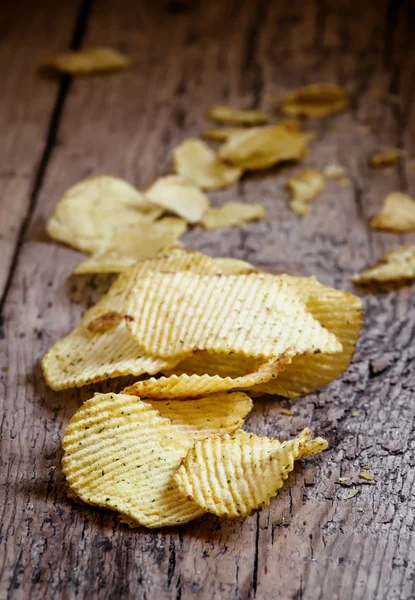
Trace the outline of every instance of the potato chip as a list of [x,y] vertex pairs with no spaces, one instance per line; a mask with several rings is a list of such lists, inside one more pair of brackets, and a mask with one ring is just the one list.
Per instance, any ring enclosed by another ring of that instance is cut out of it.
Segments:
[[373,229],[378,229],[395,232],[404,232],[415,231],[415,201],[408,195],[398,192],[392,192],[386,196],[381,211],[370,220],[370,227]]
[[377,264],[368,268],[359,274],[354,275],[353,281],[360,284],[366,284],[374,282],[398,282],[404,280],[411,280],[415,279],[415,245],[405,245],[395,249],[384,254]]
[[258,204],[248,204],[237,202],[230,202],[219,207],[210,207],[204,214],[200,222],[203,227],[209,230],[241,225],[247,222],[259,219],[264,217],[266,213],[264,207]]
[[237,127],[233,128],[211,128],[204,131],[203,134],[204,139],[212,141],[225,141],[235,134],[241,133],[246,131],[246,128],[242,127]]
[[160,412],[151,405],[131,395],[115,394],[97,394],[89,400],[75,413],[64,433],[63,446],[65,453],[62,463],[63,471],[70,486],[84,502],[115,510],[130,520],[147,527],[158,527],[183,523],[202,515],[204,510],[182,495],[174,484],[173,476],[189,448],[197,441],[220,431],[234,432],[240,425],[253,404],[244,393],[210,396],[208,403],[204,400],[189,400],[172,412],[172,420],[160,414],[168,413],[167,406],[160,403]]
[[57,204],[52,215],[47,224],[47,232],[52,239],[65,243],[77,249],[90,253],[102,251],[108,247],[119,231],[158,218],[162,212],[160,208],[156,207],[145,199],[140,192],[123,180],[109,176],[96,176],[79,181],[67,190]]
[[309,212],[309,206],[325,188],[325,180],[321,173],[315,169],[305,169],[297,175],[287,180],[286,186],[290,191],[292,195],[292,199],[290,202],[290,207],[297,215],[304,216]]
[[172,369],[163,369],[163,372],[166,376],[187,374],[188,375],[200,375],[219,376],[222,378],[230,377],[235,378],[242,377],[255,371],[263,364],[263,360],[236,354],[217,353],[213,354],[205,351],[198,351],[191,356],[187,357],[180,362]]
[[377,169],[381,169],[393,166],[395,165],[404,153],[402,150],[397,149],[395,150],[390,150],[385,152],[381,152],[375,153],[370,157],[369,162],[370,166]]
[[139,281],[128,297],[122,312],[134,318],[127,325],[140,345],[150,354],[164,358],[185,357],[199,350],[228,353],[232,352],[264,359],[278,358],[290,349],[297,353],[342,352],[341,343],[307,312],[304,304],[296,292],[291,289],[286,281],[266,274],[257,274],[233,276],[207,276],[190,273],[153,273]]
[[97,253],[79,263],[74,272],[78,274],[105,273],[115,273],[124,271],[140,261],[152,258],[161,251],[171,246],[179,237],[185,233],[187,226],[184,220],[173,217],[165,217],[160,220],[152,223],[146,222],[137,223],[132,227],[124,230],[114,237],[111,244],[101,253]]
[[[279,276],[286,280],[288,285],[293,287],[296,292],[302,296],[308,310],[318,322],[338,338],[344,348],[341,352],[328,354],[324,353],[294,357],[293,361],[286,368],[275,380],[250,388],[253,393],[260,393],[275,394],[290,398],[294,398],[304,395],[330,383],[349,367],[360,334],[362,323],[362,304],[360,299],[351,293],[322,285],[314,278],[283,276]],[[175,368],[180,368],[180,362]]]
[[111,311],[103,314],[97,317],[88,323],[87,328],[90,332],[103,332],[108,331],[121,323],[124,319],[131,320],[131,317],[127,316],[115,311]]
[[243,169],[250,170],[260,170],[268,168],[279,162],[285,161],[300,160],[307,155],[307,145],[304,134],[294,131],[290,131],[282,125],[264,127],[249,129],[244,132],[233,134],[219,149],[218,156],[223,160]]
[[212,105],[205,113],[205,118],[211,120],[229,124],[252,125],[260,125],[269,122],[270,116],[262,111],[254,109],[252,110],[245,110],[237,109],[231,106],[225,105]]
[[[190,271],[215,274],[219,269],[207,255],[176,248],[167,252],[161,253],[152,260],[143,261],[119,276],[110,289],[84,316],[80,324],[67,336],[58,342],[47,352],[42,361],[43,374],[48,384],[53,390],[59,390],[86,385],[98,381],[129,374],[138,375],[145,373],[154,374],[162,370],[174,367],[178,360],[161,360],[145,354],[126,328],[127,317],[123,310],[126,298],[137,282],[147,274],[157,271]],[[123,315],[123,319],[108,330],[97,330],[97,323],[104,321],[107,313]]]
[[209,199],[198,187],[188,180],[180,176],[172,175],[159,178],[145,193],[145,197],[152,203],[178,215],[190,223],[195,223],[201,220],[203,215],[209,206]]
[[221,257],[213,259],[214,263],[220,268],[221,272],[227,275],[239,275],[252,273],[260,271],[258,269],[248,262],[243,260],[229,257]]
[[81,50],[64,52],[50,56],[43,61],[42,67],[46,69],[50,69],[60,73],[65,73],[73,75],[86,75],[105,72],[110,72],[122,70],[130,66],[131,62],[129,58],[120,52],[108,47],[97,47]]
[[331,84],[312,84],[296,90],[284,97],[281,104],[281,109],[284,115],[291,117],[296,117],[300,116],[312,118],[323,118],[335,114],[348,108],[349,104],[349,95],[347,91],[337,85]]
[[270,504],[271,498],[275,496],[294,467],[294,461],[302,457],[321,452],[328,447],[327,441],[322,438],[311,439],[312,431],[306,428],[294,439],[281,443],[277,440],[259,437],[253,434],[238,430],[234,434],[216,435],[196,442],[186,455],[174,478],[182,495],[197,504],[204,510],[221,517],[234,518],[247,516],[262,507]]
[[323,172],[326,178],[333,179],[339,179],[346,178],[348,173],[347,169],[344,167],[335,163],[330,163],[324,168]]
[[230,166],[222,162],[218,156],[205,143],[200,140],[194,139],[188,139],[173,150],[172,157],[175,172],[179,175],[194,183],[197,186],[205,190],[211,190],[229,187],[237,183],[241,176],[243,171],[239,168]]
[[230,376],[224,377],[217,375],[212,376],[205,374],[200,376],[195,374],[191,375],[184,374],[178,375],[173,374],[169,377],[152,378],[137,382],[122,391],[126,394],[132,394],[142,398],[163,399],[176,399],[192,397],[205,396],[209,394],[242,389],[246,390],[252,386],[267,383],[272,379],[276,378],[281,371],[290,363],[295,352],[289,351],[277,359],[263,363],[254,371],[243,376],[234,378]]

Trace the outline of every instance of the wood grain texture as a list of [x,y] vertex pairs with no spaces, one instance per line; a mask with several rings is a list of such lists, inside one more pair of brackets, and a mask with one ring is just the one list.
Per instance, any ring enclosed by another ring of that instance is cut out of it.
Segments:
[[[66,499],[60,465],[62,431],[71,416],[93,389],[55,393],[45,387],[38,362],[46,349],[77,323],[84,309],[98,298],[109,284],[106,277],[75,277],[70,274],[81,255],[47,241],[43,227],[52,207],[67,186],[90,173],[114,173],[142,187],[170,168],[169,152],[178,142],[203,130],[203,108],[220,100],[248,107],[265,107],[264,97],[315,81],[338,82],[354,92],[351,111],[314,125],[318,134],[305,165],[321,168],[333,161],[348,167],[353,185],[345,190],[332,181],[302,221],[289,211],[283,181],[300,167],[276,169],[257,177],[247,177],[234,189],[210,195],[216,204],[234,199],[265,204],[269,217],[261,222],[211,233],[195,228],[185,236],[188,246],[217,256],[226,254],[245,259],[272,270],[315,274],[324,282],[352,290],[350,275],[386,250],[415,237],[368,231],[367,219],[379,208],[386,192],[399,189],[415,195],[415,175],[406,159],[388,174],[371,171],[366,164],[371,152],[389,146],[405,147],[410,155],[415,155],[414,75],[413,8],[410,2],[317,2],[256,0],[196,2],[106,2],[93,5],[84,45],[108,44],[126,52],[135,60],[133,70],[106,77],[73,80],[55,132],[60,143],[52,147],[3,306],[5,338],[0,348],[2,402],[0,474],[2,482],[0,557],[1,598],[38,598],[249,599],[409,599],[415,596],[415,509],[414,360],[415,304],[412,286],[363,295],[366,314],[364,331],[351,369],[329,387],[294,402],[258,399],[247,426],[256,433],[288,437],[307,425],[328,438],[331,450],[297,466],[287,485],[270,507],[243,521],[221,521],[209,516],[180,528],[136,532],[119,525],[111,513],[77,505]],[[360,495],[347,499],[364,464],[370,464],[376,483],[359,485]],[[372,88],[401,95],[401,106],[371,98],[366,92]],[[339,476],[350,477],[351,488],[336,485]],[[93,387],[94,391],[117,387],[117,382]],[[292,408],[294,417],[282,416],[281,407]],[[361,126],[370,128],[370,134],[362,135]]]

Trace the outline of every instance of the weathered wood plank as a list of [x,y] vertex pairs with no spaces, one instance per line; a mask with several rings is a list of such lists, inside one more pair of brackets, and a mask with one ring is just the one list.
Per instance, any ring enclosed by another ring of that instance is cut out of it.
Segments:
[[[354,187],[342,190],[332,181],[303,221],[289,211],[283,183],[291,168],[244,180],[236,189],[211,195],[218,203],[233,198],[264,202],[270,216],[266,221],[227,231],[207,232],[195,229],[186,235],[189,246],[217,255],[228,253],[269,267],[299,273],[316,273],[323,281],[351,289],[350,275],[388,248],[412,237],[368,232],[367,219],[379,206],[387,191],[413,185],[410,173],[398,168],[388,175],[368,170],[367,157],[381,144],[414,148],[413,132],[403,126],[413,124],[413,63],[407,60],[412,44],[408,6],[339,1],[334,8],[319,2],[197,2],[183,12],[168,12],[165,4],[139,5],[124,1],[115,6],[110,1],[94,6],[86,44],[108,43],[128,52],[136,62],[132,71],[105,78],[75,80],[58,130],[60,143],[54,150],[4,308],[7,347],[1,348],[0,365],[9,367],[1,377],[5,400],[2,456],[10,460],[0,474],[8,482],[2,512],[1,570],[5,597],[194,598],[307,598],[412,598],[415,592],[414,504],[414,379],[411,371],[415,317],[412,287],[364,297],[366,316],[364,332],[352,369],[329,387],[290,404],[294,417],[281,416],[279,401],[258,400],[247,424],[254,432],[287,436],[308,425],[329,438],[330,451],[297,467],[287,486],[269,508],[243,521],[224,522],[208,517],[182,527],[155,532],[132,532],[118,525],[110,513],[74,505],[65,498],[60,462],[60,441],[65,424],[92,389],[56,394],[45,388],[38,364],[43,351],[76,323],[85,306],[102,294],[106,279],[68,277],[80,254],[45,242],[44,221],[64,188],[86,174],[104,172],[123,176],[141,187],[169,168],[169,151],[179,141],[202,130],[204,107],[221,98],[254,107],[265,94],[276,93],[313,81],[337,81],[351,88],[355,99],[352,111],[316,126],[319,133],[305,164],[322,168],[333,160],[349,167]],[[339,476],[357,477],[363,464],[371,464],[377,484],[363,486],[357,498],[346,500],[348,489],[335,484]],[[374,87],[403,94],[401,113],[388,103],[367,98],[367,90]],[[371,126],[372,134],[360,136],[360,126]]]

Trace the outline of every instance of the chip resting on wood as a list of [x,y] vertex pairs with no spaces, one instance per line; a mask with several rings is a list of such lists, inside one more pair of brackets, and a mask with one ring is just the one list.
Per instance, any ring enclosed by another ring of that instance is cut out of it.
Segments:
[[264,124],[270,120],[270,115],[260,110],[253,109],[249,110],[238,109],[227,105],[212,105],[205,113],[205,117],[208,119],[224,123],[232,124],[251,125]]
[[357,274],[353,277],[353,281],[360,284],[397,282],[415,279],[415,245],[406,245],[388,252],[382,256],[378,263]]
[[346,90],[334,84],[313,84],[300,88],[286,95],[281,102],[281,110],[284,115],[291,117],[303,116],[313,118],[323,118],[335,114],[348,108],[349,102],[349,95]]
[[263,218],[266,213],[264,207],[258,204],[248,204],[237,202],[230,202],[219,207],[210,207],[204,214],[201,220],[201,225],[206,229],[211,230],[240,225],[245,223]]
[[46,58],[42,64],[42,68],[54,70],[60,73],[67,73],[73,75],[86,75],[104,72],[118,71],[127,68],[131,62],[129,58],[117,50],[107,47],[98,47],[93,48],[64,52],[52,55]]

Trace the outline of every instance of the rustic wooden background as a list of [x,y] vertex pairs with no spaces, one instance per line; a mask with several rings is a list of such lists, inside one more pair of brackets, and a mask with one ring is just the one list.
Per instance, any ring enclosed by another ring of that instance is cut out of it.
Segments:
[[[64,496],[60,443],[64,426],[92,389],[55,394],[45,387],[38,362],[47,348],[77,324],[82,311],[108,287],[108,278],[70,276],[81,255],[47,240],[45,221],[64,189],[86,175],[104,173],[121,176],[141,187],[169,169],[169,151],[184,138],[198,134],[204,126],[203,109],[213,102],[224,101],[248,107],[266,106],[264,98],[312,82],[338,82],[354,92],[351,111],[317,124],[318,137],[305,164],[319,168],[334,161],[349,167],[353,186],[346,190],[331,181],[306,218],[300,219],[289,211],[283,183],[291,168],[244,179],[236,188],[211,195],[214,201],[240,200],[265,204],[269,218],[244,227],[208,233],[197,227],[184,237],[189,247],[215,255],[232,255],[276,271],[315,274],[324,282],[352,290],[351,275],[387,250],[415,237],[369,231],[367,221],[390,190],[415,191],[415,172],[407,158],[389,173],[371,171],[366,165],[370,152],[390,146],[406,148],[409,157],[415,157],[415,5],[410,1],[304,0],[207,0],[180,2],[113,0],[62,2],[22,0],[3,4],[0,25],[0,182],[1,402],[1,524],[0,551],[1,599],[39,598],[166,599],[409,599],[415,596],[414,488],[415,446],[414,356],[415,300],[412,287],[363,295],[366,314],[364,331],[350,371],[330,386],[295,402],[259,400],[247,424],[253,431],[286,437],[309,425],[330,440],[330,451],[299,466],[272,506],[245,520],[226,522],[208,516],[182,527],[155,531],[131,531],[118,524],[113,514],[73,504]],[[133,57],[134,68],[113,76],[53,81],[41,78],[35,69],[43,56],[55,51],[101,44],[113,45]],[[335,484],[340,475],[354,483],[363,464],[372,465],[376,484],[359,485],[360,495],[347,500],[350,489]],[[366,94],[372,88],[401,96],[400,104]],[[283,416],[281,407],[293,409],[294,417]]]

